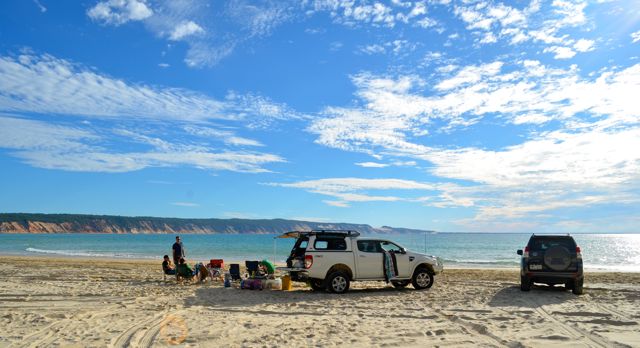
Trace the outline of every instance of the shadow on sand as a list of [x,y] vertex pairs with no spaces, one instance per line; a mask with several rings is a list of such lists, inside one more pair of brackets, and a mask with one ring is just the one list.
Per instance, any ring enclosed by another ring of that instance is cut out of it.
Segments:
[[250,307],[266,304],[285,305],[304,302],[305,306],[311,306],[326,307],[328,301],[344,301],[344,304],[349,304],[358,303],[357,299],[362,299],[362,301],[385,301],[385,298],[389,298],[397,296],[408,291],[413,291],[413,289],[403,289],[399,290],[389,286],[385,286],[381,283],[380,287],[373,288],[351,289],[346,294],[334,294],[322,291],[315,291],[305,288],[301,289],[297,288],[292,291],[262,290],[243,290],[236,288],[229,288],[204,286],[197,289],[194,295],[185,299],[185,307],[198,306],[213,308]]
[[516,306],[532,308],[536,308],[544,305],[557,304],[576,299],[577,296],[563,286],[549,286],[535,284],[528,293],[520,290],[520,285],[507,287],[497,292],[489,302],[489,306],[494,307],[509,307]]

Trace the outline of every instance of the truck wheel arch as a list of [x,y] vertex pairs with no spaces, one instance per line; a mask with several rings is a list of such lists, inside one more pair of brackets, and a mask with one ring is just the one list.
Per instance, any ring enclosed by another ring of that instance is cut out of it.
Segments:
[[348,275],[350,280],[353,280],[353,273],[350,267],[344,264],[335,264],[328,270],[325,276],[325,280],[331,274],[336,271],[340,271],[344,272]]
[[411,273],[412,277],[415,274],[416,270],[417,270],[421,268],[426,268],[432,275],[436,273],[435,272],[432,265],[428,263],[423,263],[416,265],[416,266]]

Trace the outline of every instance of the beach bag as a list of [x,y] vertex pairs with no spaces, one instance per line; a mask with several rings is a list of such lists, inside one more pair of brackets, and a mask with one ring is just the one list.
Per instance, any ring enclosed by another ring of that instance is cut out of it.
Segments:
[[241,289],[258,290],[262,290],[263,288],[263,284],[261,279],[244,279],[241,283]]

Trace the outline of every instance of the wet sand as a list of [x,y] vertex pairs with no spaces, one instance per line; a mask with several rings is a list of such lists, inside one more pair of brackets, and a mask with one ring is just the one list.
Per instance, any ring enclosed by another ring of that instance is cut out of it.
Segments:
[[226,289],[220,281],[197,284],[176,284],[174,277],[163,280],[159,262],[44,258],[0,256],[0,345],[20,347],[66,346],[131,347],[167,346],[284,346],[479,346],[538,347],[542,346],[593,347],[640,346],[640,273],[597,272],[586,275],[584,296],[576,296],[560,287],[535,286],[530,292],[520,292],[518,270],[472,269],[445,269],[430,290],[416,291],[411,288],[397,290],[382,282],[352,282],[352,291],[342,295],[314,292],[301,283],[294,283],[293,292]]

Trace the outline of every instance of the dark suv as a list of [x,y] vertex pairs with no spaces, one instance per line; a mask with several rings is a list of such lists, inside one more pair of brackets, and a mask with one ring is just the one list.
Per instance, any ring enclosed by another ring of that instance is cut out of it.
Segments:
[[517,254],[522,256],[521,265],[521,291],[529,291],[534,282],[541,283],[545,283],[551,286],[558,284],[564,284],[567,289],[571,289],[573,293],[578,295],[583,293],[583,283],[584,279],[582,258],[580,248],[572,237],[568,235],[537,235],[533,234],[524,250],[517,250]]

